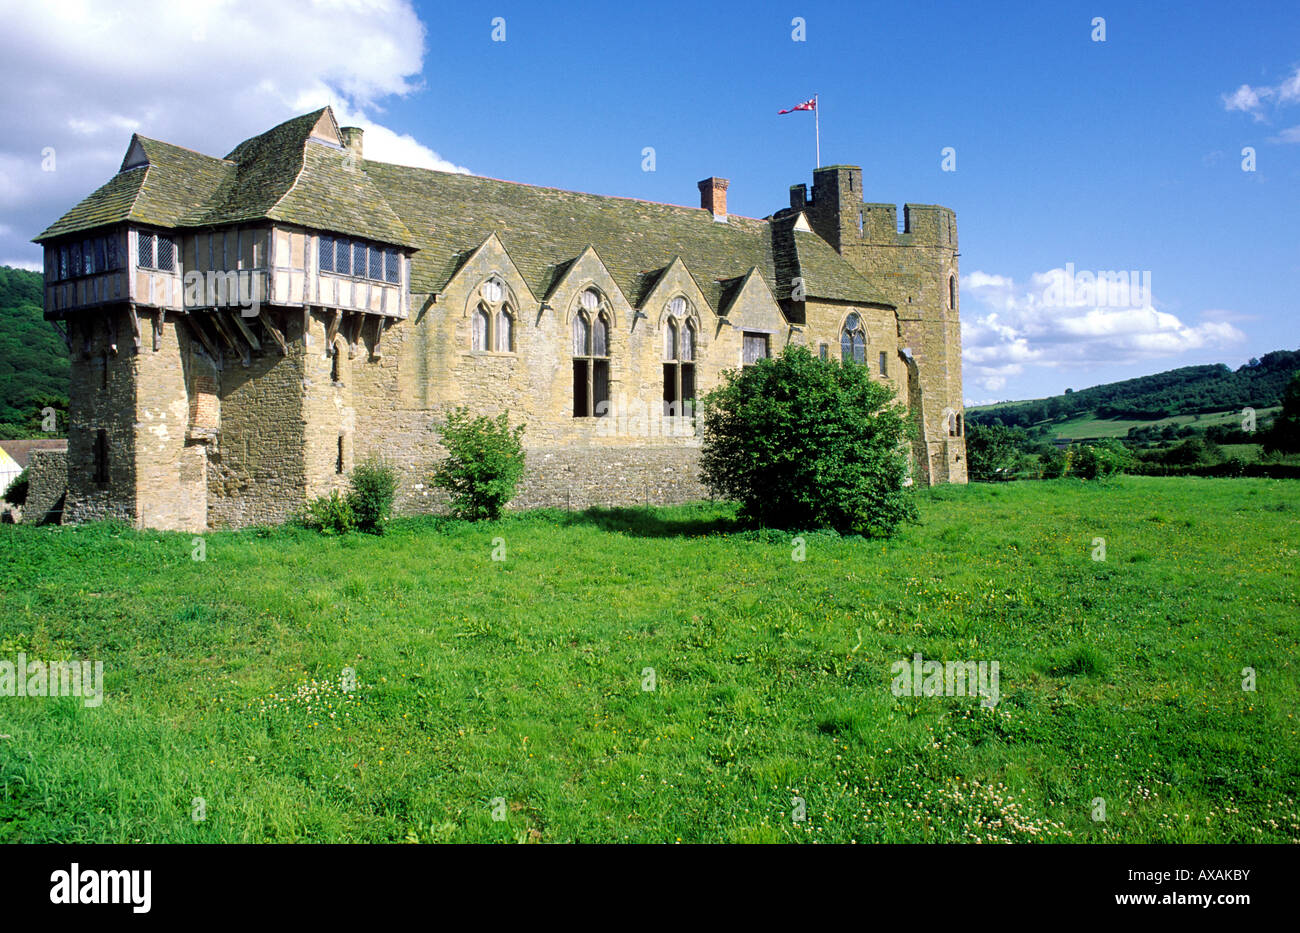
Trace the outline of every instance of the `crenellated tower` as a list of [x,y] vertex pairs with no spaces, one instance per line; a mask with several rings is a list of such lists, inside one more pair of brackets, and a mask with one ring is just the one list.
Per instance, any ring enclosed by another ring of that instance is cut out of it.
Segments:
[[896,305],[900,340],[909,370],[908,399],[923,434],[915,449],[917,461],[928,483],[967,481],[964,428],[959,310],[958,244],[955,212],[943,206],[905,203],[901,219],[895,204],[864,202],[860,166],[836,165],[815,170],[811,197],[805,185],[791,186],[791,209],[806,214],[810,227]]

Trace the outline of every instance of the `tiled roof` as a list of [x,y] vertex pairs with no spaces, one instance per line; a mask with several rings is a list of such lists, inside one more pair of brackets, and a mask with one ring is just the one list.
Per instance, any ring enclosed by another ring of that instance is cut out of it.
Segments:
[[0,440],[0,446],[20,467],[25,469],[29,465],[31,453],[37,450],[63,451],[67,449],[67,438],[39,438],[38,439]]
[[714,310],[721,310],[753,269],[778,299],[789,298],[793,277],[802,276],[809,297],[849,301],[884,301],[875,288],[814,233],[793,230],[795,216],[759,220],[733,215],[720,224],[704,209],[582,193],[366,160],[350,166],[345,149],[312,137],[319,123],[334,127],[332,111],[325,108],[288,121],[239,145],[223,160],[136,136],[149,164],[124,171],[70,211],[36,240],[126,221],[178,228],[221,225],[266,218],[416,248],[412,270],[413,292],[440,292],[472,251],[495,232],[535,296],[546,296],[586,247],[593,247],[630,303],[638,307],[674,258],[680,256]]
[[138,143],[148,161],[120,172],[107,183],[75,206],[54,224],[35,238],[35,242],[123,222],[164,227],[177,227],[198,206],[204,204],[234,171],[234,164],[136,134],[132,139],[132,150]]
[[415,245],[409,232],[362,171],[344,165],[345,149],[312,138],[312,131],[328,108],[290,120],[241,144],[222,160],[137,135],[132,139],[132,150],[138,142],[147,162],[125,169],[36,238],[36,242],[126,221],[168,228],[207,227],[266,218],[405,246]]

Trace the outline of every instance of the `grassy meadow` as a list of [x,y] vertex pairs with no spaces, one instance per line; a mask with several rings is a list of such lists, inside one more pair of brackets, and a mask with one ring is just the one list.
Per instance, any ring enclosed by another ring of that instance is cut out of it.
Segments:
[[[1051,424],[1052,432],[1056,438],[1074,441],[1125,437],[1131,429],[1173,426],[1177,428],[1191,426],[1202,429],[1215,425],[1236,428],[1241,428],[1242,414],[1240,409],[1194,415],[1176,415],[1161,419],[1143,420],[1115,418],[1099,419],[1093,412]],[[1281,405],[1257,409],[1257,419],[1266,422],[1281,411]]]
[[[484,526],[431,518],[397,520],[385,536],[324,537],[291,528],[206,534],[201,562],[192,536],[104,526],[0,526],[0,659],[102,659],[104,703],[89,709],[77,698],[0,697],[0,841],[9,842],[715,842],[1300,842],[1300,667],[1300,483],[1273,480],[1122,477],[1105,486],[1064,480],[921,490],[921,521],[890,541],[736,530],[729,505],[521,514]],[[890,664],[919,652],[929,659],[999,661],[1001,700],[990,710],[971,697],[894,697]],[[1242,690],[1245,667],[1255,669],[1256,690]]]

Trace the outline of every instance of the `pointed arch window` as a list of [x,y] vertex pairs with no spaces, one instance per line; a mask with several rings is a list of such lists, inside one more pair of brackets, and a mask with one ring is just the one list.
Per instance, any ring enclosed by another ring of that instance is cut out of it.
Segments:
[[488,338],[490,318],[486,308],[481,305],[476,310],[473,317],[472,327],[473,331],[472,344],[474,350],[481,351],[488,349]]
[[609,337],[610,319],[607,306],[602,297],[591,288],[580,294],[579,307],[574,316],[572,328],[573,346],[573,379],[574,417],[601,417],[607,413],[609,397]]
[[495,324],[496,350],[500,352],[514,352],[513,318],[508,309],[504,307],[497,312]]
[[504,282],[498,276],[492,276],[479,286],[479,302],[472,317],[471,325],[471,346],[473,351],[492,351],[504,353],[515,352],[515,317]]
[[841,353],[843,362],[865,363],[865,348],[866,344],[865,331],[860,317],[856,312],[849,314],[844,323],[841,333]]
[[663,385],[663,415],[668,416],[691,416],[695,406],[695,367],[697,336],[696,326],[689,314],[689,306],[684,298],[678,297],[669,302],[667,319],[664,328]]

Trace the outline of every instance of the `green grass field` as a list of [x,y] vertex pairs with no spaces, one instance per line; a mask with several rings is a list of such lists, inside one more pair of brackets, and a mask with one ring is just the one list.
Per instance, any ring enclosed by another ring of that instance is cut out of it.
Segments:
[[[1122,478],[1107,486],[1061,481],[943,488],[919,493],[922,522],[887,542],[807,534],[800,545],[785,533],[735,532],[727,505],[522,515],[482,527],[436,519],[399,520],[385,537],[324,538],[291,529],[207,534],[202,562],[189,535],[133,531],[110,525],[56,528],[0,526],[0,657],[102,659],[106,671],[104,704],[91,709],[75,698],[0,697],[0,842],[387,841],[850,841],[1299,842],[1300,485],[1292,481]],[[890,664],[918,652],[931,659],[999,661],[1001,701],[990,710],[971,697],[894,697]],[[1256,690],[1242,690],[1245,667],[1255,669]],[[343,690],[344,668],[355,669],[356,690]],[[1105,538],[1105,560],[1094,560],[1095,538]]]

